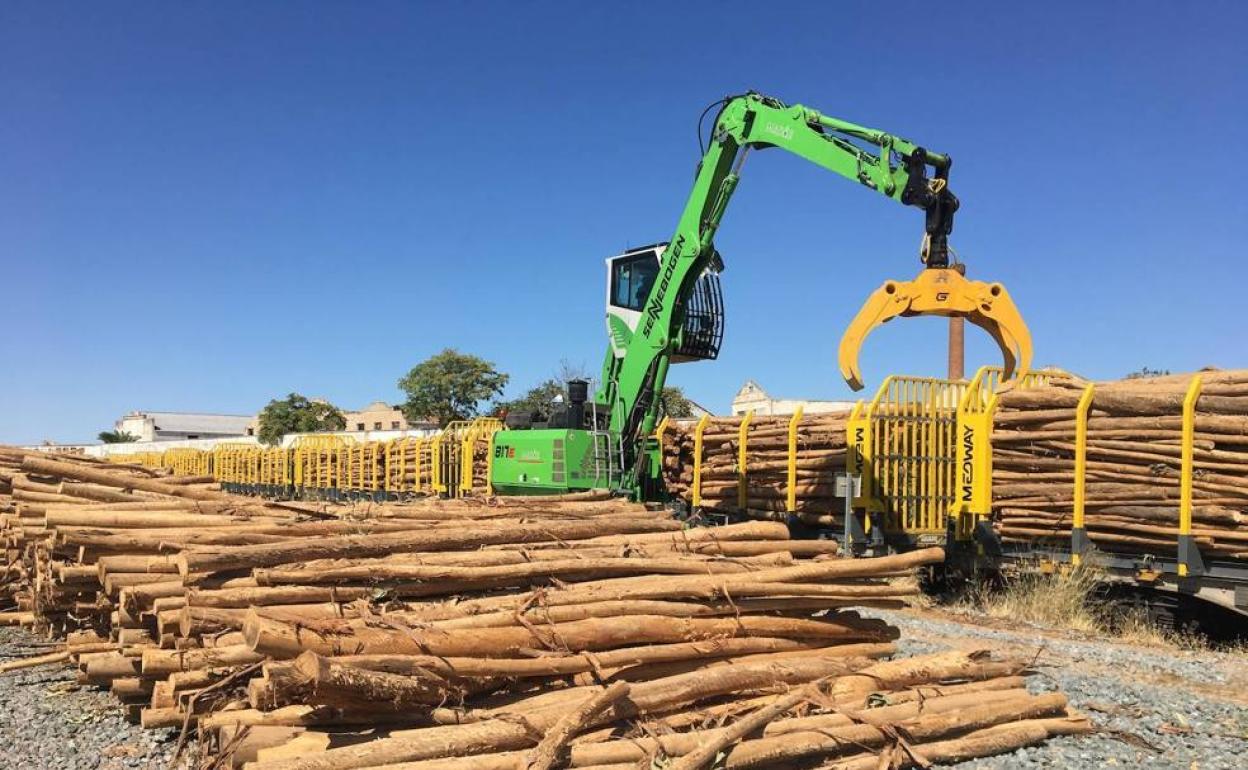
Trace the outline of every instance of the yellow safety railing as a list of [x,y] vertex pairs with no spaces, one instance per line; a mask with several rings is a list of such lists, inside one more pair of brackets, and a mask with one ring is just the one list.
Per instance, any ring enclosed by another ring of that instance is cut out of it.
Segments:
[[967,386],[967,382],[914,377],[890,376],[881,385],[872,401],[863,409],[856,409],[848,425],[851,458],[860,455],[850,465],[860,471],[862,478],[860,506],[871,513],[869,521],[887,531],[916,535],[945,534],[947,514],[956,499],[957,409]]
[[483,462],[486,479],[485,490],[487,494],[491,492],[488,479],[492,460],[490,448],[492,435],[503,428],[502,420],[486,417],[451,422],[429,442],[430,486],[433,493],[455,498],[473,492],[478,459]]
[[212,451],[214,472],[216,480],[224,484],[247,484],[250,476],[248,466],[257,447],[251,444],[233,443],[223,443],[215,446]]
[[408,438],[387,440],[384,449],[384,488],[387,493],[392,495],[402,493],[402,479],[404,471],[403,465]]
[[406,437],[384,441],[357,442],[350,437],[332,434],[309,434],[297,437],[290,448],[271,447],[239,442],[223,442],[208,450],[177,448],[159,452],[137,452],[107,455],[108,462],[169,469],[178,476],[210,476],[218,482],[246,488],[239,490],[266,494],[312,493],[318,495],[345,493],[374,495],[382,491],[391,497],[433,493],[435,483],[449,487],[453,482],[456,494],[472,490],[471,479],[478,478],[484,465],[487,493],[491,457],[487,449],[494,432],[503,428],[502,422],[494,418],[479,418],[453,427],[455,467],[434,461],[437,444],[450,445],[451,438]]
[[[956,418],[956,496],[949,512],[953,517],[955,539],[963,540],[971,539],[976,522],[992,514],[992,457],[991,434],[1004,372],[1001,366],[984,366],[979,369],[966,387],[959,400]],[[1018,390],[1048,384],[1055,377],[1070,376],[1059,370],[1045,369],[1030,372],[1011,386]]]
[[431,491],[437,495],[445,495],[449,490],[449,486],[444,480],[450,475],[448,465],[453,465],[447,461],[446,455],[455,453],[458,443],[455,439],[454,431],[459,427],[454,420],[436,434],[431,441],[431,455],[430,459],[431,481]]
[[386,468],[386,490],[394,495],[417,494],[428,494],[432,492],[431,461],[431,439],[416,437],[406,437],[389,442],[387,449]]
[[356,445],[353,440],[342,436],[329,434],[308,434],[296,438],[291,448],[293,457],[292,468],[294,486],[304,492],[325,493],[342,489],[347,461],[347,448]]
[[291,486],[292,480],[292,450],[280,447],[272,447],[260,449],[260,472],[257,483],[268,487],[285,489]]
[[169,468],[177,476],[203,476],[212,475],[211,454],[203,450],[190,448],[173,448],[162,453],[161,467]]
[[381,491],[384,487],[384,442],[369,441],[360,443],[348,443],[339,450],[341,473],[340,489],[357,493]]
[[119,453],[107,455],[107,460],[112,463],[130,465],[135,465],[144,467],[157,468],[162,467],[162,453],[145,452],[137,453]]
[[485,494],[492,494],[492,486],[490,482],[490,474],[492,467],[492,437],[497,431],[505,429],[502,421],[496,418],[486,417],[478,417],[471,421],[461,442],[460,457],[461,464],[459,490],[462,495],[471,494],[474,488],[476,465],[478,459],[484,460],[485,480]]

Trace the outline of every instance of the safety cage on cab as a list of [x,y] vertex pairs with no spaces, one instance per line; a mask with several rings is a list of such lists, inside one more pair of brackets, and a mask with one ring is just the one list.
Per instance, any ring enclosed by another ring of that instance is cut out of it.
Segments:
[[[720,273],[724,266],[718,251],[713,254],[710,264],[696,280],[691,290],[675,312],[683,317],[678,345],[673,352],[673,362],[716,359],[719,353],[724,333],[725,315]],[[652,289],[660,279],[660,259],[667,244],[661,243],[633,249],[608,260],[608,312],[627,323],[631,331],[636,331]]]

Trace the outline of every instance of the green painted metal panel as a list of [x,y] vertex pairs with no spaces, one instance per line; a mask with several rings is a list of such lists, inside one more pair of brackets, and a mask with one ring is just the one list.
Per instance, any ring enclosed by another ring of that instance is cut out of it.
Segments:
[[590,431],[562,429],[500,431],[494,434],[491,482],[496,493],[507,495],[547,495],[606,488],[619,484],[619,468],[607,466],[612,461],[605,442],[599,437],[599,450],[595,452],[595,436]]

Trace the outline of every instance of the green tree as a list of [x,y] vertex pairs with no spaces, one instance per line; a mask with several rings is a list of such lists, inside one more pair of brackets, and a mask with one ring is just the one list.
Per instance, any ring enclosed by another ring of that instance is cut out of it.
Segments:
[[345,420],[341,411],[331,404],[320,400],[311,400],[297,393],[291,393],[284,399],[270,401],[259,415],[258,437],[261,442],[270,445],[277,445],[285,434],[341,430],[345,429]]
[[103,431],[97,434],[97,439],[106,444],[129,443],[138,441],[139,437],[125,431],[119,430],[113,430],[109,431]]
[[591,376],[583,363],[574,364],[567,358],[563,358],[552,376],[532,388],[519,398],[503,401],[499,401],[494,404],[493,411],[497,413],[505,412],[512,414],[537,412],[543,416],[549,416],[550,406],[557,396],[562,396],[565,402],[568,398],[567,383],[572,380],[583,380],[592,382]]
[[500,413],[504,411],[510,414],[533,413],[538,413],[545,416],[549,414],[550,405],[557,397],[561,396],[566,400],[567,396],[565,384],[552,377],[532,388],[519,398],[497,402],[494,407],[494,411]]
[[448,348],[412,368],[397,384],[408,398],[400,408],[410,423],[434,417],[443,425],[455,420],[468,419],[478,414],[480,404],[500,395],[509,378],[506,374],[497,371],[492,362]]
[[684,394],[682,389],[677,386],[664,386],[661,395],[661,414],[674,418],[686,418],[694,416],[694,405]]

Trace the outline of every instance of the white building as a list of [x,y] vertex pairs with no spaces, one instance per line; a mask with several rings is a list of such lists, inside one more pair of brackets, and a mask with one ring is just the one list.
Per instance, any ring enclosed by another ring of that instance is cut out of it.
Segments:
[[744,415],[752,411],[758,415],[782,415],[793,414],[800,405],[805,414],[825,413],[850,410],[855,405],[853,401],[783,399],[771,397],[756,381],[747,380],[734,397],[731,406],[733,416]]
[[136,411],[125,415],[115,423],[116,430],[135,436],[142,442],[207,439],[248,435],[248,426],[253,418],[248,415],[233,415],[167,412],[148,412]]

